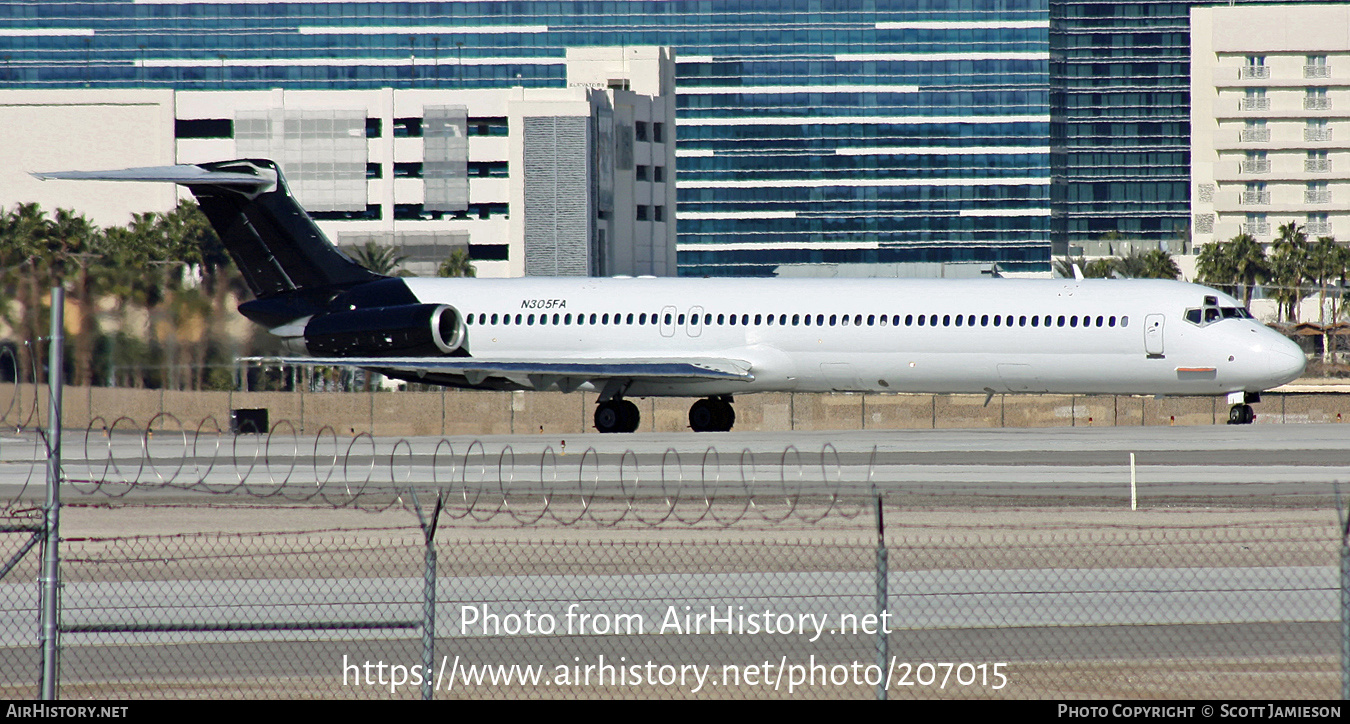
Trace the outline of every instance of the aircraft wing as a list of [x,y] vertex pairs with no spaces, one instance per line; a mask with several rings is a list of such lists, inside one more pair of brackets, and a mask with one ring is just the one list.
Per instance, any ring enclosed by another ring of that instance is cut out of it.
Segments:
[[749,362],[720,358],[690,358],[538,359],[486,359],[470,357],[250,357],[240,361],[316,366],[351,366],[411,373],[434,373],[464,375],[470,385],[478,385],[488,378],[505,378],[540,391],[556,385],[561,391],[570,392],[586,382],[601,382],[613,379],[641,379],[675,383],[709,381],[754,381]]

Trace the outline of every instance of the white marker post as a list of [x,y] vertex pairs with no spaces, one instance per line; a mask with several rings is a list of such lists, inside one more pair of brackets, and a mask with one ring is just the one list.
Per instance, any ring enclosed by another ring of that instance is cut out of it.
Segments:
[[1130,473],[1131,511],[1137,511],[1137,497],[1136,476],[1135,453],[1130,453]]

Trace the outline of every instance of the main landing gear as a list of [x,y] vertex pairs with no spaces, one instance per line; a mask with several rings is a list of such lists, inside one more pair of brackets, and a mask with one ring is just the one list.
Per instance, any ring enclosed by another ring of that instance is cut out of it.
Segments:
[[[735,423],[735,415],[731,398],[727,396],[698,400],[691,407],[689,413],[689,427],[697,432],[722,432],[729,431]],[[637,431],[640,421],[639,410],[635,404],[623,398],[616,397],[598,404],[594,416],[594,425],[598,432],[605,433],[624,433]]]
[[735,421],[735,414],[729,396],[699,400],[692,405],[689,412],[689,420],[690,428],[697,432],[715,431],[720,432],[730,431]]
[[635,432],[640,422],[640,414],[636,405],[629,400],[618,398],[599,403],[594,415],[594,423],[597,430],[602,433]]

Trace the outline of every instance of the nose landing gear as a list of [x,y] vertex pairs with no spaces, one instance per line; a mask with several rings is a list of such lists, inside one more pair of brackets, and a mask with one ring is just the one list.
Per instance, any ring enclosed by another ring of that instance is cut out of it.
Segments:
[[1249,403],[1260,402],[1260,392],[1245,392],[1239,391],[1228,394],[1228,401],[1231,405],[1229,416],[1227,424],[1232,425],[1252,424],[1257,417]]
[[1227,424],[1231,425],[1250,424],[1255,420],[1256,416],[1251,406],[1246,403],[1234,405],[1230,408],[1229,418]]

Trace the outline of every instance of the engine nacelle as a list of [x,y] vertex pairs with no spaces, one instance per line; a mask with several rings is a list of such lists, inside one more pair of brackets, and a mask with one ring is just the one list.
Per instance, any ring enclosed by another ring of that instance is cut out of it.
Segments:
[[388,357],[424,357],[454,355],[464,347],[466,336],[465,326],[459,312],[450,305],[418,304],[362,309],[315,315],[305,323],[303,334],[305,352],[312,356],[348,357],[355,356]]

